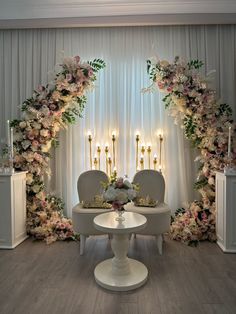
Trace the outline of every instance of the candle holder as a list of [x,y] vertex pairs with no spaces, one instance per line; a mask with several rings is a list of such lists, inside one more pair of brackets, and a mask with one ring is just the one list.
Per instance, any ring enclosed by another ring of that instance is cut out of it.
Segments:
[[90,132],[88,134],[89,148],[89,153],[90,165],[90,169],[94,168],[93,167],[92,160],[92,136]]
[[138,165],[139,167],[138,162],[138,149],[140,137],[139,133],[136,133],[136,172],[138,169]]
[[163,138],[162,134],[159,134],[160,149],[159,152],[159,170],[161,173],[162,165],[162,146]]
[[142,155],[140,158],[140,169],[143,170],[144,170],[144,158]]
[[98,163],[98,168],[100,171],[100,162],[101,148],[99,144],[97,144],[97,149]]
[[97,169],[98,160],[96,156],[94,158],[94,167],[96,171]]
[[155,153],[153,161],[154,169],[155,171],[157,167],[157,156]]
[[112,161],[111,156],[108,156],[108,161],[109,171],[109,175],[110,177],[112,172],[111,169]]
[[148,166],[150,170],[151,168],[151,144],[148,144],[147,150],[148,154]]
[[114,131],[112,134],[112,145],[113,159],[113,167],[115,168],[116,163],[115,152],[115,147],[116,135]]
[[109,147],[107,143],[105,146],[105,151],[106,165],[106,172],[108,175],[108,157]]
[[145,149],[145,145],[143,143],[141,146],[141,153],[143,156],[144,158]]

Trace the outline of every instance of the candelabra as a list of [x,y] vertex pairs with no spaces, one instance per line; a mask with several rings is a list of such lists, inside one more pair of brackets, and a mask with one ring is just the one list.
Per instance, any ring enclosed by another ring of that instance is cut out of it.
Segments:
[[100,171],[100,162],[101,148],[99,144],[97,144],[97,148],[98,160],[98,168]]
[[92,169],[92,136],[90,132],[88,132],[88,138],[89,144],[89,148],[90,162],[90,169]]
[[148,166],[150,170],[151,168],[151,144],[148,144],[147,150],[148,154]]
[[112,137],[112,144],[113,158],[113,166],[115,169],[116,165],[115,152],[115,147],[116,135],[114,131],[113,130]]
[[140,136],[138,132],[136,134],[136,172],[138,169],[138,147]]
[[109,147],[107,143],[105,146],[105,151],[106,165],[106,172],[108,175],[108,157]]

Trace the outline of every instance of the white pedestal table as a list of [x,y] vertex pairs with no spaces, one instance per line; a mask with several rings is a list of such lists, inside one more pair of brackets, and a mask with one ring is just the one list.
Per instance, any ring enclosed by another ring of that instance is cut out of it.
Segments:
[[146,217],[140,214],[129,212],[125,212],[123,215],[125,219],[124,221],[117,221],[115,218],[117,217],[117,213],[113,212],[101,214],[94,218],[94,225],[97,229],[106,233],[112,233],[111,245],[114,255],[113,259],[108,259],[98,264],[94,271],[95,281],[101,286],[107,289],[115,291],[127,291],[138,288],[146,282],[148,274],[148,270],[144,264],[136,260],[127,257],[127,255],[129,244],[129,234],[134,233],[146,226],[147,221]]

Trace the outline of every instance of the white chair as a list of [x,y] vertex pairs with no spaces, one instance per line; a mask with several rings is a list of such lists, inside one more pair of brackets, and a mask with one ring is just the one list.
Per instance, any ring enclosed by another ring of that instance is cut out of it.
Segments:
[[99,235],[103,234],[103,233],[94,228],[93,221],[94,217],[102,213],[110,211],[110,209],[98,208],[83,208],[82,201],[93,201],[96,195],[101,195],[103,190],[103,186],[102,186],[101,182],[108,182],[109,180],[108,176],[103,171],[97,170],[92,170],[84,172],[80,175],[78,179],[77,186],[80,203],[75,206],[72,210],[72,220],[74,231],[80,233],[80,255],[83,255],[85,247],[86,238],[90,235]]
[[170,227],[171,212],[167,204],[164,203],[165,186],[165,182],[162,174],[155,170],[141,170],[135,174],[133,179],[133,183],[138,184],[140,188],[138,193],[138,197],[144,198],[148,196],[153,200],[158,201],[157,207],[143,207],[135,206],[133,202],[126,205],[125,208],[126,210],[142,214],[147,218],[147,226],[139,232],[139,234],[150,235],[154,235],[156,238],[158,250],[160,255],[162,254],[163,237],[163,233],[168,232]]

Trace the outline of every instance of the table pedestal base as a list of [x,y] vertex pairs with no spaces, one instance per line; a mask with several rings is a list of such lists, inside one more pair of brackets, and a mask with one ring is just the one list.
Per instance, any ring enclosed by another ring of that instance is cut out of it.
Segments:
[[129,266],[129,270],[124,274],[119,274],[119,272],[114,271],[114,264],[113,266],[114,261],[113,259],[109,259],[102,262],[97,265],[94,271],[95,279],[98,284],[104,288],[115,291],[127,291],[135,289],[141,286],[147,281],[148,271],[145,265],[140,262],[133,259],[127,258]]

